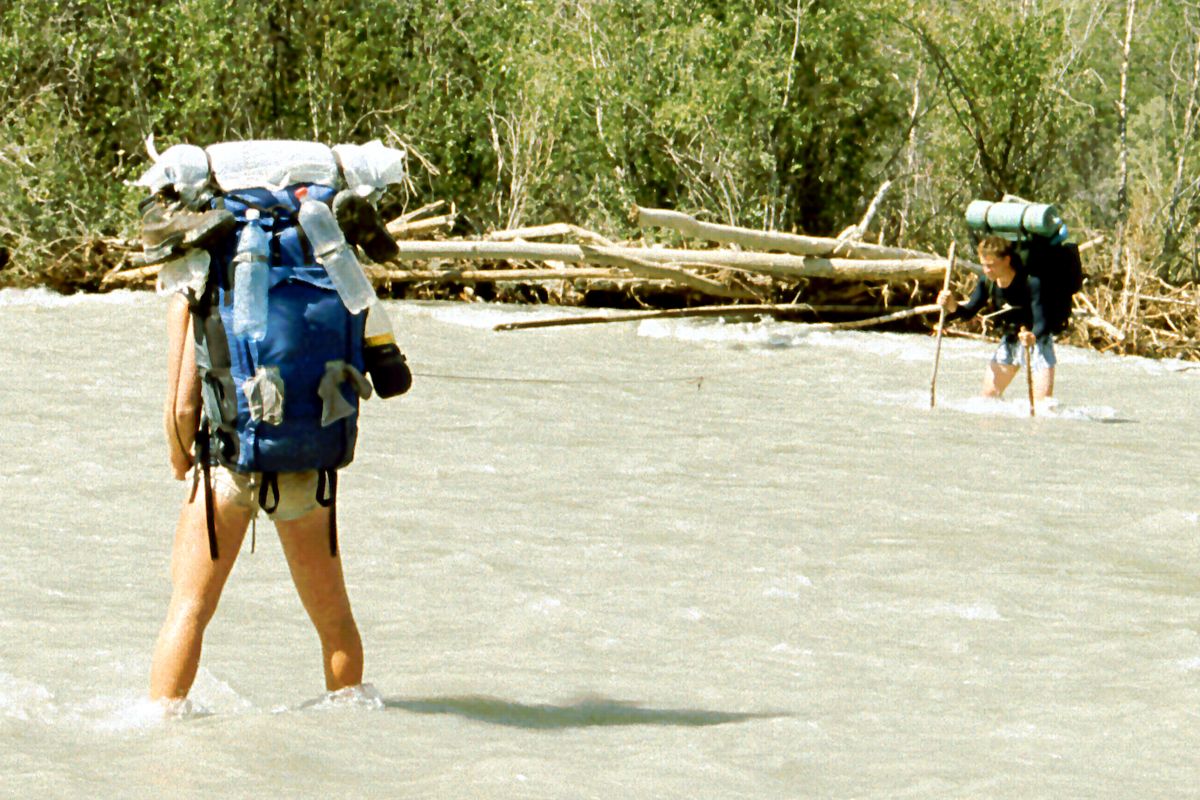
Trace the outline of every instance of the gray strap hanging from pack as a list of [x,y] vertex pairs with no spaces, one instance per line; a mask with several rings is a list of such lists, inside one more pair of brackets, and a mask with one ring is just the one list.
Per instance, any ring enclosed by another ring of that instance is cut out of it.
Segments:
[[355,407],[345,399],[341,391],[341,384],[348,382],[360,399],[368,399],[372,393],[371,385],[364,375],[355,367],[340,360],[326,362],[326,371],[319,384],[318,393],[323,402],[321,424],[326,426],[355,413]]

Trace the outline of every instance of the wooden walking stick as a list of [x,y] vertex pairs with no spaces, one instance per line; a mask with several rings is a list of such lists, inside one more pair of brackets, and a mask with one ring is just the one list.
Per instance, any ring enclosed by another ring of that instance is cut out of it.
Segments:
[[1033,346],[1025,345],[1027,383],[1028,391],[1030,417],[1035,417],[1035,411],[1034,388],[1032,370],[1032,358]]
[[[935,358],[931,380],[930,399],[930,409],[934,408],[936,403],[936,383],[940,360],[940,354],[946,314],[944,306],[940,311],[937,329]],[[948,290],[955,261],[955,253],[956,243],[952,242],[949,250],[948,259],[943,285],[943,292]]]

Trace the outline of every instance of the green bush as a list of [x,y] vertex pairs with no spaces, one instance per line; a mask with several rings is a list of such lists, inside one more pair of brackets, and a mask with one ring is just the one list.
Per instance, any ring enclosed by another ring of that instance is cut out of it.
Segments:
[[[1083,228],[1106,228],[1114,223],[1115,103],[1124,9],[1075,0],[966,0],[917,10],[909,0],[351,0],[322,4],[283,0],[185,0],[167,7],[122,0],[49,0],[5,5],[0,15],[0,244],[14,256],[4,275],[33,274],[90,238],[133,235],[139,192],[126,185],[149,165],[142,142],[153,133],[160,146],[251,138],[294,138],[336,142],[380,138],[413,151],[415,197],[393,192],[385,212],[432,199],[452,200],[462,212],[465,232],[562,219],[615,235],[633,235],[625,219],[632,203],[676,208],[743,225],[829,235],[858,220],[882,181],[894,181],[876,223],[908,245],[943,250],[949,238],[965,236],[960,213],[968,200],[1011,192],[1059,202]],[[1141,11],[1130,86],[1134,141],[1141,163],[1173,169],[1181,152],[1190,175],[1197,144],[1182,129],[1189,50],[1197,30],[1186,9],[1162,4]],[[1180,246],[1200,223],[1200,203],[1138,172],[1132,190],[1147,215],[1174,214],[1161,249],[1164,275],[1184,259]]]

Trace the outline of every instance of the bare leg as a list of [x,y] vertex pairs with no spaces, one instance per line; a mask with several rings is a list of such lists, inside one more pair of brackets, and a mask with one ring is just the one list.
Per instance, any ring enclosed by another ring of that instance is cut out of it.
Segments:
[[361,684],[363,671],[363,649],[345,586],[340,557],[331,556],[329,546],[329,510],[320,507],[296,520],[276,523],[283,549],[300,599],[316,629],[321,643],[326,689],[332,691]]
[[1035,397],[1039,400],[1051,397],[1053,396],[1055,369],[1053,366],[1046,369],[1035,371],[1034,376],[1034,383]]
[[181,509],[174,542],[171,567],[173,589],[167,615],[156,642],[150,676],[150,698],[155,699],[176,699],[185,697],[193,684],[198,669],[204,631],[215,611],[223,588],[239,552],[250,518],[249,511],[216,496],[215,507],[219,560],[212,561],[209,550],[203,487],[197,487],[195,494]]
[[1019,370],[1019,366],[1001,364],[994,362],[989,362],[989,370],[985,377],[982,392],[983,396],[997,398],[1001,396]]

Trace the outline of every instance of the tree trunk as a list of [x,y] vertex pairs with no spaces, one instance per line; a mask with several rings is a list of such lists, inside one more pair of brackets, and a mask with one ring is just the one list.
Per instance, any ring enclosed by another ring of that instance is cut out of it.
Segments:
[[818,237],[750,229],[727,225],[702,222],[687,214],[673,210],[644,208],[636,205],[634,214],[638,227],[660,227],[676,230],[688,236],[714,242],[733,244],[749,249],[775,251],[800,255],[892,260],[929,258],[929,254],[905,249],[825,237]]
[[681,267],[732,269],[787,278],[824,278],[854,281],[873,280],[898,281],[939,279],[947,262],[941,257],[864,260],[845,258],[802,257],[797,255],[719,250],[703,250],[615,247],[525,242],[503,242],[401,241],[398,261],[420,261],[433,259],[515,261],[557,261],[608,265],[625,268],[635,273],[657,278],[668,278],[690,287],[724,296],[744,296],[745,292],[736,291],[686,271]]
[[1114,277],[1120,274],[1124,260],[1125,237],[1128,214],[1128,192],[1127,91],[1134,18],[1136,0],[1127,0],[1125,27],[1125,35],[1123,43],[1118,102],[1118,182],[1116,202],[1117,231],[1114,245],[1112,270]]

